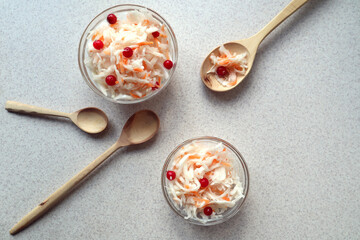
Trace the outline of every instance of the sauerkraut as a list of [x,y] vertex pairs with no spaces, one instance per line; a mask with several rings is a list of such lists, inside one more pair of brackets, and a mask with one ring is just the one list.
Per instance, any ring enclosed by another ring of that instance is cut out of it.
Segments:
[[[247,64],[247,54],[246,52],[238,54],[236,53],[232,53],[222,45],[219,48],[219,56],[216,56],[213,52],[210,56],[210,60],[213,65],[212,66],[208,73],[213,73],[217,81],[221,84],[226,87],[234,86],[237,82],[237,77],[245,75],[248,68]],[[225,73],[220,77],[216,70],[220,67],[225,67],[227,72],[225,75]]]
[[[195,140],[180,149],[174,156],[173,160],[169,164],[168,170],[176,173],[175,179],[171,180],[167,180],[166,188],[170,197],[175,205],[184,213],[185,219],[194,219],[201,222],[205,222],[211,219],[221,218],[224,212],[235,205],[240,199],[244,198],[244,193],[243,185],[240,180],[239,169],[236,158],[233,152],[221,143],[208,140]],[[204,207],[211,207],[213,211],[210,216],[204,214]],[[205,177],[209,184],[204,188],[200,183]]]
[[[145,97],[163,86],[164,81],[169,77],[168,70],[164,66],[164,62],[171,59],[167,29],[162,25],[147,12],[136,10],[122,15],[117,13],[117,22],[111,25],[106,19],[98,25],[95,29],[91,31],[88,37],[87,50],[88,57],[85,59],[85,63],[91,73],[91,78],[95,85],[104,95],[115,99],[130,100]],[[108,75],[116,76],[116,82],[112,85],[107,84],[105,80]],[[126,47],[130,47],[133,53],[131,57],[125,57],[123,52]],[[103,47],[97,50],[92,44],[97,40],[103,41]]]

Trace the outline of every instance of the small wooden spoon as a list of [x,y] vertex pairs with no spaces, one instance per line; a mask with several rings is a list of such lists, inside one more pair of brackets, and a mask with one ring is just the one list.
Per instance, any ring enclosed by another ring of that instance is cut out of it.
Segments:
[[7,101],[5,107],[8,111],[13,112],[36,114],[55,116],[70,118],[72,122],[82,130],[85,132],[93,134],[102,132],[106,128],[108,123],[108,119],[106,114],[101,110],[97,108],[93,107],[84,108],[72,113],[65,113],[43,108],[29,105],[13,101]]
[[111,147],[66,183],[36,207],[24,217],[10,230],[10,234],[14,235],[31,224],[32,223],[54,206],[60,201],[69,193],[87,176],[118,149],[125,146],[143,143],[151,139],[158,131],[160,125],[160,121],[157,115],[153,112],[149,110],[143,110],[136,113],[130,117],[124,126],[120,137]]
[[213,52],[217,57],[219,54],[219,47],[215,48],[205,59],[202,65],[200,74],[203,82],[208,88],[214,91],[221,92],[230,90],[234,88],[247,76],[251,69],[255,58],[258,47],[265,37],[281,23],[288,17],[292,14],[304,4],[309,0],[294,0],[288,5],[276,16],[261,30],[256,34],[249,38],[223,44],[230,52],[239,54],[242,53],[247,53],[248,68],[244,76],[237,75],[237,83],[232,86],[224,86],[216,80],[214,73],[208,73],[208,72],[212,66],[210,59],[210,56]]

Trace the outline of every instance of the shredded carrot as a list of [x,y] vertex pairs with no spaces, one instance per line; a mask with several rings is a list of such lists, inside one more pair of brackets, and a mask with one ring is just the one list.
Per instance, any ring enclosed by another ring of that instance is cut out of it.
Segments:
[[241,66],[235,65],[234,68],[240,71],[244,70],[243,69]]
[[161,37],[167,38],[167,35],[163,34],[160,34],[160,38]]
[[206,171],[205,176],[209,177],[210,175],[214,175],[214,174],[213,170],[207,172]]
[[119,82],[120,81],[115,81],[115,84],[118,84]]
[[144,70],[140,68],[134,68],[133,70],[137,72],[142,72]]
[[145,19],[143,22],[143,25],[147,26],[147,24],[148,26],[150,22],[149,21],[149,20]]
[[94,41],[98,34],[98,32],[96,32],[92,37],[92,41]]
[[201,157],[198,155],[191,155],[193,156],[189,156],[188,159],[198,159]]
[[236,85],[237,81],[237,80],[234,81],[229,83],[228,85],[232,86]]
[[139,96],[132,93],[130,93],[131,96],[135,98],[142,98],[140,97]]
[[221,162],[220,164],[224,165],[225,166],[231,167],[231,164],[230,164],[226,162]]
[[193,200],[195,201],[202,202],[200,201],[205,202],[205,204],[211,203],[210,202],[210,201],[206,199],[199,198],[195,198],[194,196]]
[[154,85],[150,83],[147,83],[143,85],[150,87],[154,87]]
[[150,45],[154,43],[152,42],[141,42],[136,44],[139,46]]
[[123,74],[125,72],[125,68],[124,68],[122,63],[121,62],[119,63],[120,67],[120,72]]
[[194,165],[193,163],[194,169],[202,167],[200,166],[202,165],[198,165],[194,163]]
[[225,59],[221,61],[220,60],[219,65],[225,65],[231,62],[229,59]]
[[227,196],[222,197],[223,200],[230,201],[230,198]]
[[199,197],[201,195],[197,192],[195,191],[191,191],[193,192],[189,192],[192,194]]
[[200,198],[195,198],[194,196],[193,200],[195,201],[195,206],[199,208],[201,205],[201,204],[196,203],[198,202],[204,202],[205,203],[204,207],[208,205],[210,202],[209,200]]
[[166,26],[162,25],[161,29],[164,33],[165,29],[165,27]]
[[[156,38],[154,38],[155,42],[157,47],[159,47],[160,41]],[[160,52],[160,49],[159,50]]]
[[115,24],[110,24],[110,28],[111,27],[115,29],[119,27],[119,25],[117,21]]
[[142,62],[144,69],[144,70],[148,70],[147,67],[146,63],[145,62],[144,60],[143,63]]
[[168,61],[169,59],[170,61],[169,51],[167,49],[165,54]]
[[188,189],[190,188],[189,185],[184,185],[185,188]]
[[211,164],[212,165],[214,165],[220,162],[221,161],[219,161],[216,159],[214,159]]
[[120,72],[122,75],[125,71],[125,70],[122,63],[123,62],[122,55],[120,52],[120,60],[118,64],[116,64],[117,69],[121,71]]
[[108,49],[106,49],[102,52],[106,55],[110,55],[110,50]]

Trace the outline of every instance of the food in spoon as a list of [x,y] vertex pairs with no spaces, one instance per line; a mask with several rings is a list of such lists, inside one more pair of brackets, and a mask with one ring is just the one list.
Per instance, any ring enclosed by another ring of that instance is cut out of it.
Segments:
[[237,82],[237,76],[244,76],[248,67],[247,64],[247,52],[236,54],[238,53],[232,53],[222,45],[219,49],[219,54],[217,57],[213,52],[210,56],[210,59],[212,66],[208,72],[209,73],[214,73],[216,80],[224,86],[234,86]]
[[92,80],[96,86],[103,94],[116,100],[121,99],[129,100],[142,98],[150,94],[163,86],[164,81],[168,79],[170,70],[174,64],[169,50],[170,46],[167,29],[162,25],[148,12],[136,10],[128,13],[111,14],[91,32],[88,37],[87,52],[88,56],[85,61],[86,66],[91,70]]
[[170,197],[176,206],[183,211],[186,219],[193,219],[204,223],[211,219],[221,218],[223,213],[234,206],[240,199],[244,198],[243,184],[240,180],[239,171],[239,167],[237,164],[235,154],[229,149],[221,143],[209,140],[194,140],[180,149],[174,156],[169,165],[166,176],[167,180],[167,190]]
[[[217,47],[212,51],[208,55],[203,62],[200,73],[203,83],[210,89],[217,92],[224,92],[232,89],[245,79],[252,67],[259,45],[275,28],[307,2],[309,0],[293,0],[278,14],[263,28],[257,33],[249,38],[239,40],[226,43],[226,47],[231,50],[231,52],[241,53],[245,54],[244,58],[246,59],[246,67],[240,65],[240,67],[245,68],[245,70],[238,67],[238,69],[234,67],[232,68],[241,72],[234,71],[236,74],[229,70],[226,65],[230,65],[231,60],[227,54],[223,54],[225,51],[224,46]],[[219,55],[219,48],[221,48]],[[219,68],[220,66],[226,68]],[[237,79],[235,78],[237,73]],[[211,72],[208,70],[211,69]]]

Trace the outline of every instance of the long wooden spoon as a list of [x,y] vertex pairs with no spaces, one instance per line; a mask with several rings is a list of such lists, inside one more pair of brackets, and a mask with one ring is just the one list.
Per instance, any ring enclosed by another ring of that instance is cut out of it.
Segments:
[[238,74],[236,82],[233,86],[224,86],[216,80],[215,73],[208,73],[212,65],[210,59],[210,55],[213,53],[218,56],[219,54],[219,47],[215,48],[205,59],[202,65],[200,74],[203,82],[208,88],[214,91],[221,92],[227,91],[232,89],[236,87],[247,76],[251,69],[257,52],[258,47],[265,37],[281,23],[288,17],[292,14],[304,4],[309,0],[293,0],[276,16],[261,30],[256,34],[249,38],[223,44],[230,52],[239,54],[242,53],[247,53],[248,68],[245,74],[241,76]]
[[97,108],[93,107],[84,108],[72,113],[65,113],[48,109],[43,108],[25,104],[13,101],[7,101],[5,107],[8,111],[13,112],[36,114],[63,117],[69,118],[75,125],[85,132],[93,134],[101,132],[107,127],[108,121],[107,115],[101,110]]
[[64,198],[69,193],[87,176],[118,149],[125,146],[143,143],[151,139],[158,131],[160,124],[158,116],[153,112],[149,110],[143,110],[136,113],[130,117],[124,126],[120,137],[112,146],[96,159],[51,195],[47,199],[42,202],[18,222],[10,231],[12,235],[17,233],[28,226]]

